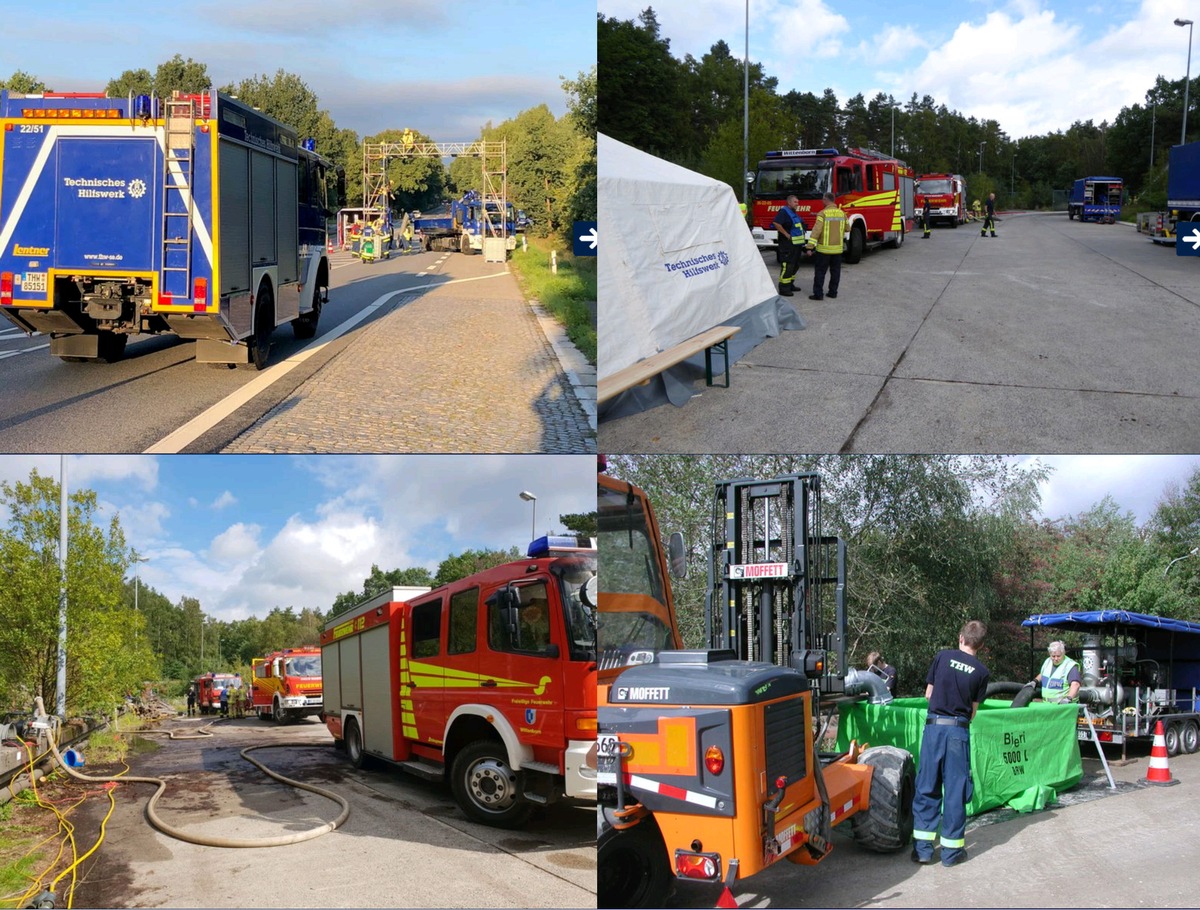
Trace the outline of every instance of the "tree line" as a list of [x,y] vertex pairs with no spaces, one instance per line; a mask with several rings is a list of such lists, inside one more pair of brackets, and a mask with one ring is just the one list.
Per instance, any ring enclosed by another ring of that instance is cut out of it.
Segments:
[[[497,125],[490,123],[481,126],[479,140],[507,140],[508,200],[533,218],[533,232],[569,242],[573,220],[595,220],[595,141],[596,69],[562,81],[569,112],[559,119],[543,103]],[[442,141],[406,123],[361,138],[352,130],[338,127],[332,115],[320,106],[319,96],[297,75],[280,69],[272,76],[260,74],[218,87],[294,128],[299,136],[314,138],[317,150],[345,169],[347,206],[363,205],[363,144],[399,141],[404,128],[411,128],[416,141]],[[481,190],[479,159],[460,157],[445,168],[440,160],[407,157],[389,161],[387,170],[391,189],[391,204],[395,211],[428,210],[471,189]],[[109,81],[104,91],[115,98],[146,93],[168,98],[172,92],[196,93],[211,89],[213,84],[205,64],[177,54],[151,72],[144,68],[126,71]],[[19,70],[0,82],[0,88],[29,94],[53,89],[36,77]]]
[[[199,598],[184,595],[175,603],[137,576],[138,553],[129,546],[117,515],[102,527],[97,521],[98,499],[94,490],[69,492],[67,568],[67,711],[70,716],[111,711],[128,693],[139,693],[147,682],[166,685],[168,692],[182,691],[187,681],[209,671],[250,673],[251,660],[277,649],[317,645],[326,620],[395,585],[438,586],[522,557],[520,549],[471,549],[447,556],[433,572],[422,566],[382,570],[374,564],[360,591],[344,591],[326,610],[316,606],[273,606],[263,615],[225,621],[206,614]],[[0,514],[8,517],[0,533],[0,711],[30,712],[35,695],[42,695],[51,713],[57,701],[57,665],[61,571],[59,563],[60,481],[33,470],[27,482],[0,482]],[[559,516],[562,527],[581,536],[595,536],[595,512]]]
[[1200,622],[1200,557],[1175,561],[1200,543],[1200,469],[1184,484],[1166,485],[1150,518],[1142,525],[1107,497],[1079,514],[1056,520],[1041,519],[1039,484],[1051,474],[1040,462],[1023,467],[998,456],[711,456],[609,456],[609,473],[643,487],[652,499],[663,535],[682,530],[688,547],[688,574],[673,583],[680,627],[686,647],[706,647],[704,616],[715,482],[731,478],[765,478],[813,470],[822,474],[823,533],[841,536],[847,543],[848,658],[853,666],[863,667],[868,651],[879,650],[898,671],[902,695],[923,695],[925,675],[935,651],[955,645],[958,630],[966,619],[982,619],[990,631],[982,654],[995,679],[1024,682],[1038,672],[1051,632],[1038,628],[1034,636],[1020,623],[1032,614],[1113,608]]
[[[1124,107],[1112,122],[1076,121],[1064,130],[1013,139],[996,119],[967,117],[926,95],[905,101],[880,92],[868,100],[860,92],[842,103],[829,87],[819,91],[781,90],[777,78],[767,74],[762,63],[749,62],[749,166],[752,171],[767,150],[795,148],[872,148],[902,159],[918,173],[957,173],[966,175],[969,195],[978,199],[993,191],[1010,206],[1026,208],[1048,207],[1081,176],[1102,175],[1122,177],[1130,194],[1141,195],[1149,206],[1165,207],[1166,151],[1179,140],[1183,118],[1185,79],[1157,78],[1144,103]],[[598,15],[598,62],[602,74],[598,129],[612,138],[730,184],[741,199],[743,190],[744,64],[721,39],[703,57],[675,57],[651,7],[634,21]]]

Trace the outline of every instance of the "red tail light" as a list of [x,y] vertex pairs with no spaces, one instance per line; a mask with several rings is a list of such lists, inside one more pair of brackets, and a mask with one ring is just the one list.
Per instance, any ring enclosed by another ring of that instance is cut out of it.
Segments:
[[13,294],[13,272],[4,272],[0,274],[0,305],[11,305]]
[[713,745],[706,750],[704,758],[705,765],[708,771],[714,775],[719,775],[724,768],[725,760],[722,750],[718,746]]
[[679,877],[710,881],[717,881],[720,877],[720,860],[718,854],[707,854],[689,853],[682,851],[676,851],[675,858],[676,872]]
[[208,305],[208,286],[206,278],[196,278],[194,281],[193,296],[194,310],[199,311],[206,310]]

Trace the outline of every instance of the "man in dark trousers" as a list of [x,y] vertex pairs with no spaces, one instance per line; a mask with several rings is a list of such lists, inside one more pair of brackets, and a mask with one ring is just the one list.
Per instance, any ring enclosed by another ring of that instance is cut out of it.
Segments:
[[187,714],[189,717],[195,715],[196,699],[196,695],[195,686],[193,685],[187,689]]
[[986,201],[986,214],[981,229],[981,237],[986,236],[990,229],[990,236],[994,238],[997,236],[995,232],[995,193],[991,192]]
[[970,773],[970,723],[985,692],[990,676],[988,669],[975,655],[986,634],[986,625],[972,619],[963,625],[958,638],[958,648],[938,651],[927,674],[926,696],[929,706],[921,747],[913,804],[914,823],[912,861],[923,864],[931,864],[940,821],[941,860],[943,866],[952,866],[967,860],[965,845],[966,807],[974,791]]
[[818,214],[807,244],[809,250],[815,249],[814,282],[810,300],[821,300],[825,297],[824,286],[826,273],[830,274],[828,297],[837,299],[840,282],[841,264],[846,226],[846,215],[838,206],[832,193],[826,192],[823,196],[824,209]]
[[781,271],[778,286],[778,294],[792,297],[794,280],[804,247],[805,233],[803,222],[797,211],[799,202],[797,196],[791,195],[787,197],[785,206],[781,208],[772,225],[777,232],[777,241],[782,259]]
[[922,213],[923,231],[923,238],[928,239],[931,235],[931,204],[929,198],[925,196]]

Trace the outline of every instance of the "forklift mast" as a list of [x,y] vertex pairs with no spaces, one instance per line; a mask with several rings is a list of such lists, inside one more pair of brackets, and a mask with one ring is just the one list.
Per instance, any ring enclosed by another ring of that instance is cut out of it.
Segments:
[[819,474],[801,472],[764,481],[741,479],[718,482],[715,486],[706,607],[706,630],[711,648],[733,651],[739,659],[792,667],[806,674],[812,689],[822,695],[842,695],[847,671],[845,594],[846,550],[842,538],[822,536]]

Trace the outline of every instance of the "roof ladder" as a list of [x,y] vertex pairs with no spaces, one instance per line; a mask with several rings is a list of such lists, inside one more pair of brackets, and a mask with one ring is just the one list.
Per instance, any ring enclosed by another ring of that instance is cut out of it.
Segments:
[[162,201],[162,253],[159,298],[175,298],[170,302],[191,303],[190,270],[192,248],[193,209],[192,184],[195,137],[195,113],[193,100],[174,98],[166,101],[163,196]]

